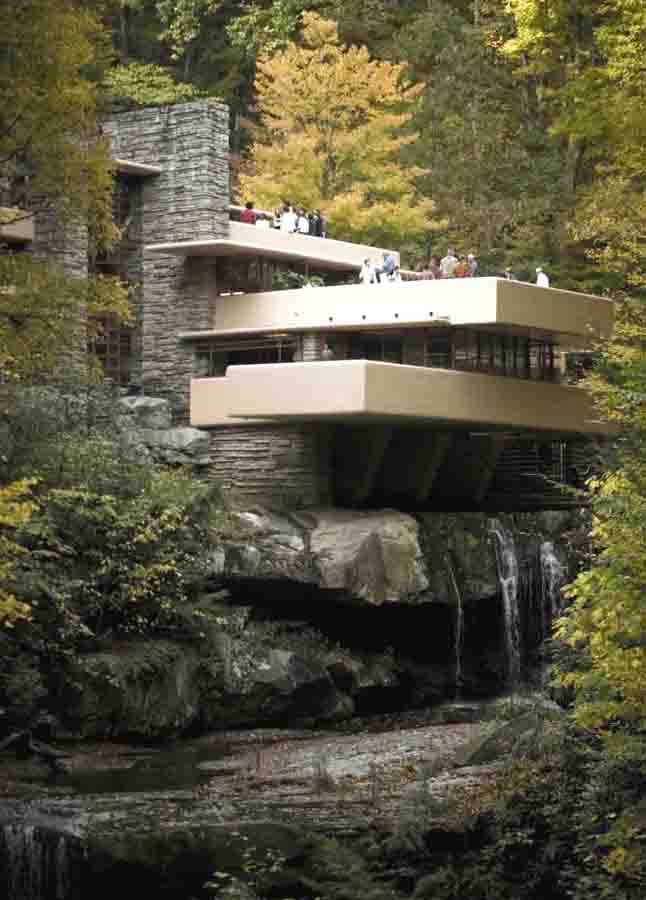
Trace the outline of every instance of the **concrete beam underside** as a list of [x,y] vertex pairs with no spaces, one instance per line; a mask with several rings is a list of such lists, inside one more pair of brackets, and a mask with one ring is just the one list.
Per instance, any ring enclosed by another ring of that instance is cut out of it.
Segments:
[[[499,465],[505,446],[518,440],[517,434],[484,434],[405,427],[397,428],[380,425],[338,426],[332,430],[332,467],[333,493],[337,504],[353,507],[390,506],[401,509],[515,510],[565,507],[582,504],[583,499],[565,491],[556,483],[541,482],[540,472],[510,471],[509,460],[501,469]],[[533,480],[521,495],[517,489],[517,479],[532,476]],[[522,437],[527,446],[545,441],[544,435]]]

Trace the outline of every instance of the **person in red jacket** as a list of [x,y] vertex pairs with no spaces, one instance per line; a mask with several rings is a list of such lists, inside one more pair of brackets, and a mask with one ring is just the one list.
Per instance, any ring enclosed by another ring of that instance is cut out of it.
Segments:
[[253,203],[249,201],[250,202],[245,203],[245,209],[241,212],[240,217],[240,222],[248,224],[255,225],[257,219],[257,215],[253,207]]

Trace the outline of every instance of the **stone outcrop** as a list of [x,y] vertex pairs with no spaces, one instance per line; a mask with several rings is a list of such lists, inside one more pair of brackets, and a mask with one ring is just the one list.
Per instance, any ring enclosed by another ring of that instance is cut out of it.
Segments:
[[166,738],[193,731],[264,724],[325,723],[350,718],[365,695],[380,691],[384,696],[397,690],[401,681],[394,658],[386,654],[353,652],[334,644],[302,622],[280,624],[254,621],[251,608],[224,604],[213,611],[209,633],[202,642],[182,643],[165,640],[142,640],[116,643],[98,652],[81,653],[60,675],[57,691],[61,712],[53,728],[55,736],[80,738],[97,737]]
[[[487,697],[530,672],[560,604],[560,587],[567,578],[567,559],[557,539],[568,518],[556,514],[492,519],[475,513],[413,517],[390,510],[361,513],[328,508],[283,516],[258,509],[230,513],[226,539],[220,537],[210,557],[210,573],[200,587],[199,609],[204,617],[191,639],[130,640],[85,649],[50,682],[38,678],[38,665],[22,660],[0,685],[0,706],[30,709],[26,722],[12,714],[13,725],[30,725],[42,714],[53,715],[53,736],[162,738],[208,730],[257,725],[322,724],[367,714],[436,704],[462,690],[469,697]],[[168,417],[163,402],[127,402],[128,416],[141,432],[164,432]]]
[[268,512],[242,512],[236,517],[240,527],[240,538],[226,543],[212,556],[212,573],[229,578],[284,579],[313,584],[325,590],[342,592],[351,600],[361,605],[378,606],[391,603],[423,602],[428,596],[429,580],[417,521],[411,516],[393,511],[361,512],[336,509],[321,509],[282,517]]
[[195,428],[184,426],[172,427],[172,413],[168,399],[144,396],[128,397],[120,398],[119,404],[123,411],[122,426],[129,440],[145,448],[156,461],[172,465],[186,465],[203,468],[210,464],[210,439],[208,433]]
[[[541,549],[549,537],[551,549],[570,520],[570,513],[551,512],[502,517],[501,521],[479,513],[456,514],[426,513],[416,517],[393,510],[361,511],[332,508],[280,515],[257,508],[232,515],[238,529],[211,554],[210,565],[211,574],[227,581],[292,581],[343,594],[346,602],[361,606],[377,607],[392,604],[453,603],[457,580],[460,592],[466,599],[493,598],[500,590],[499,567],[491,523],[502,522],[501,526],[516,534],[515,550],[521,563],[535,557],[540,563]],[[556,564],[566,569],[566,555],[562,549]]]

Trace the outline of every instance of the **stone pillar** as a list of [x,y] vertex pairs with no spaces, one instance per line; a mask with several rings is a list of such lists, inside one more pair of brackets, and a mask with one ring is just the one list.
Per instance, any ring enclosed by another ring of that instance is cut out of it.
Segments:
[[139,244],[130,248],[130,266],[133,272],[140,270],[142,287],[136,302],[139,331],[140,360],[135,362],[145,391],[169,397],[180,420],[186,419],[193,350],[178,339],[179,331],[206,329],[210,327],[210,296],[215,290],[214,260],[148,252],[144,248],[149,244],[220,238],[227,235],[229,212],[228,108],[223,104],[202,101],[172,106],[131,111],[116,115],[103,123],[115,157],[160,167],[162,173],[142,179],[140,214],[136,235]]
[[71,278],[86,278],[88,273],[88,231],[85,223],[77,221],[62,223],[53,211],[41,211],[34,216],[34,240],[31,246],[31,251],[35,258],[45,260]]
[[258,504],[280,509],[325,505],[330,502],[329,435],[327,427],[315,424],[297,425],[256,425],[223,427],[211,431],[211,462],[209,478],[220,485],[231,500],[242,506]]
[[[86,222],[77,220],[63,222],[54,210],[44,209],[34,215],[34,239],[29,250],[35,258],[45,262],[55,270],[72,279],[86,279],[88,274],[88,231]],[[83,379],[87,374],[87,315],[84,302],[79,310],[78,326],[75,333],[70,335],[66,345],[60,348],[60,372],[56,375],[64,382],[70,377]]]

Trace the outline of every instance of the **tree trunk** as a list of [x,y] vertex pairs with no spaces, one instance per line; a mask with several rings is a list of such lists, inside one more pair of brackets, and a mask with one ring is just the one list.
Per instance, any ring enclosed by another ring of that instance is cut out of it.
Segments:
[[119,6],[120,47],[120,58],[123,65],[127,65],[129,53],[129,22],[130,12],[129,7],[122,1]]

